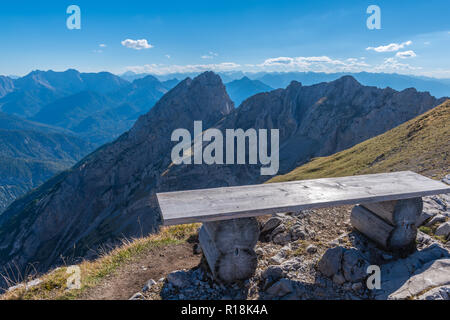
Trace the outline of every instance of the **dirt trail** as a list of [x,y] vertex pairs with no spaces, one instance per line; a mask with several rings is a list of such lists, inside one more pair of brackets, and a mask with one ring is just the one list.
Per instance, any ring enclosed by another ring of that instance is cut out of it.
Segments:
[[189,269],[195,267],[200,263],[201,255],[197,255],[193,254],[193,244],[189,243],[185,243],[161,248],[155,248],[145,256],[137,260],[127,264],[120,268],[114,274],[107,277],[97,286],[86,291],[80,298],[87,300],[127,300],[134,294],[141,291],[146,282],[150,279],[157,281],[171,272],[180,269]]

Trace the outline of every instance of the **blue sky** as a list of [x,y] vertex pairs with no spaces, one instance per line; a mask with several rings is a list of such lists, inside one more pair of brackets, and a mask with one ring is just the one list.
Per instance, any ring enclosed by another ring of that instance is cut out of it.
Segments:
[[[282,1],[251,0],[205,1],[57,1],[3,1],[0,6],[0,75],[22,75],[36,69],[45,70],[51,69],[60,71],[71,68],[87,72],[107,71],[121,73],[128,70],[161,74],[175,72],[201,71],[208,69],[219,71],[235,70],[254,71],[321,71],[326,72],[347,71],[392,72],[450,78],[450,4],[448,0],[397,1]],[[66,9],[73,3],[81,8],[81,30],[69,30],[66,26]],[[370,30],[366,27],[367,7],[374,4],[381,8],[381,30]]]

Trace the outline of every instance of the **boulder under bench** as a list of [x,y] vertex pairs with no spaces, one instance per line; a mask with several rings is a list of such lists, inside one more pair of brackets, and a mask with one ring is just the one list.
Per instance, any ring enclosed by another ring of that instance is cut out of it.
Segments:
[[213,274],[219,281],[228,282],[248,279],[255,272],[257,264],[257,256],[254,249],[259,237],[259,224],[255,217],[270,214],[345,205],[355,205],[351,214],[351,223],[353,227],[385,249],[394,252],[409,252],[414,248],[417,233],[416,222],[423,209],[422,197],[446,193],[450,193],[450,186],[409,171],[330,178],[326,178],[265,184],[156,193],[164,225],[172,225],[202,222],[199,239],[204,255]]

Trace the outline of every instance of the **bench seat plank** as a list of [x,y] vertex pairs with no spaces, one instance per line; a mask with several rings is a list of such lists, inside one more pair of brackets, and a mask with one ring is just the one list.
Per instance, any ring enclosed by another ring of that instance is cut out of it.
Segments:
[[256,216],[284,212],[316,208],[414,198],[450,192],[450,186],[438,181],[433,180],[410,171],[399,172],[307,180],[231,187],[225,187],[174,192],[158,193],[157,196],[164,224],[169,225],[222,220]]

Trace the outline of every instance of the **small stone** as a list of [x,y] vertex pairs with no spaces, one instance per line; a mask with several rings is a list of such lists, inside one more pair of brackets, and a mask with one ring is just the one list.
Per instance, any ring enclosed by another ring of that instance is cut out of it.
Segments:
[[281,233],[285,232],[286,230],[286,228],[284,224],[282,224],[278,225],[271,233],[271,236],[274,237],[278,234]]
[[260,247],[256,249],[255,252],[258,256],[263,256],[265,252],[264,253],[264,249],[263,249]]
[[152,286],[156,284],[156,283],[157,282],[152,279],[150,279],[145,285],[142,290],[144,292],[148,291]]
[[358,291],[362,289],[363,288],[363,284],[360,282],[356,282],[358,283],[354,283],[352,286],[352,290],[354,291]]
[[291,241],[291,236],[289,232],[284,232],[277,234],[273,239],[273,243],[283,245]]
[[271,281],[275,281],[283,277],[284,273],[283,269],[280,266],[276,265],[271,265],[262,273],[262,277],[265,279],[269,279]]
[[335,248],[328,249],[324,254],[318,264],[318,268],[321,273],[328,277],[332,276],[338,272],[341,266],[341,262],[343,254],[344,249],[341,247],[333,247]]
[[295,241],[300,239],[302,240],[306,239],[306,233],[303,227],[299,225],[295,225],[297,226],[294,226],[290,233],[291,233],[291,239]]
[[293,292],[293,286],[291,280],[283,278],[274,284],[268,289],[266,290],[266,294],[267,294],[274,297],[282,297],[292,292]]
[[265,223],[261,231],[261,233],[269,232],[270,231],[276,228],[282,221],[282,219],[278,217],[272,217]]
[[446,217],[445,216],[441,214],[436,214],[431,220],[425,224],[426,225],[424,226],[431,227],[435,224],[440,223],[442,223],[446,221]]
[[306,251],[307,253],[312,254],[316,253],[317,251],[317,247],[315,245],[311,244],[308,247],[307,245]]
[[272,264],[279,265],[285,260],[284,255],[282,252],[280,252],[278,253],[272,257],[271,256],[270,261]]
[[135,293],[129,300],[144,300],[144,297],[142,293],[138,292],[139,293]]
[[427,211],[423,211],[418,218],[416,223],[416,227],[422,226],[425,222],[432,218],[435,214],[432,213],[434,212]]
[[183,288],[189,285],[190,280],[188,275],[186,271],[180,270],[179,270],[169,274],[167,277],[168,282],[174,286],[179,288]]
[[450,234],[450,221],[449,221],[442,224],[436,229],[435,234],[435,235],[440,236],[444,236],[442,237],[447,238]]

